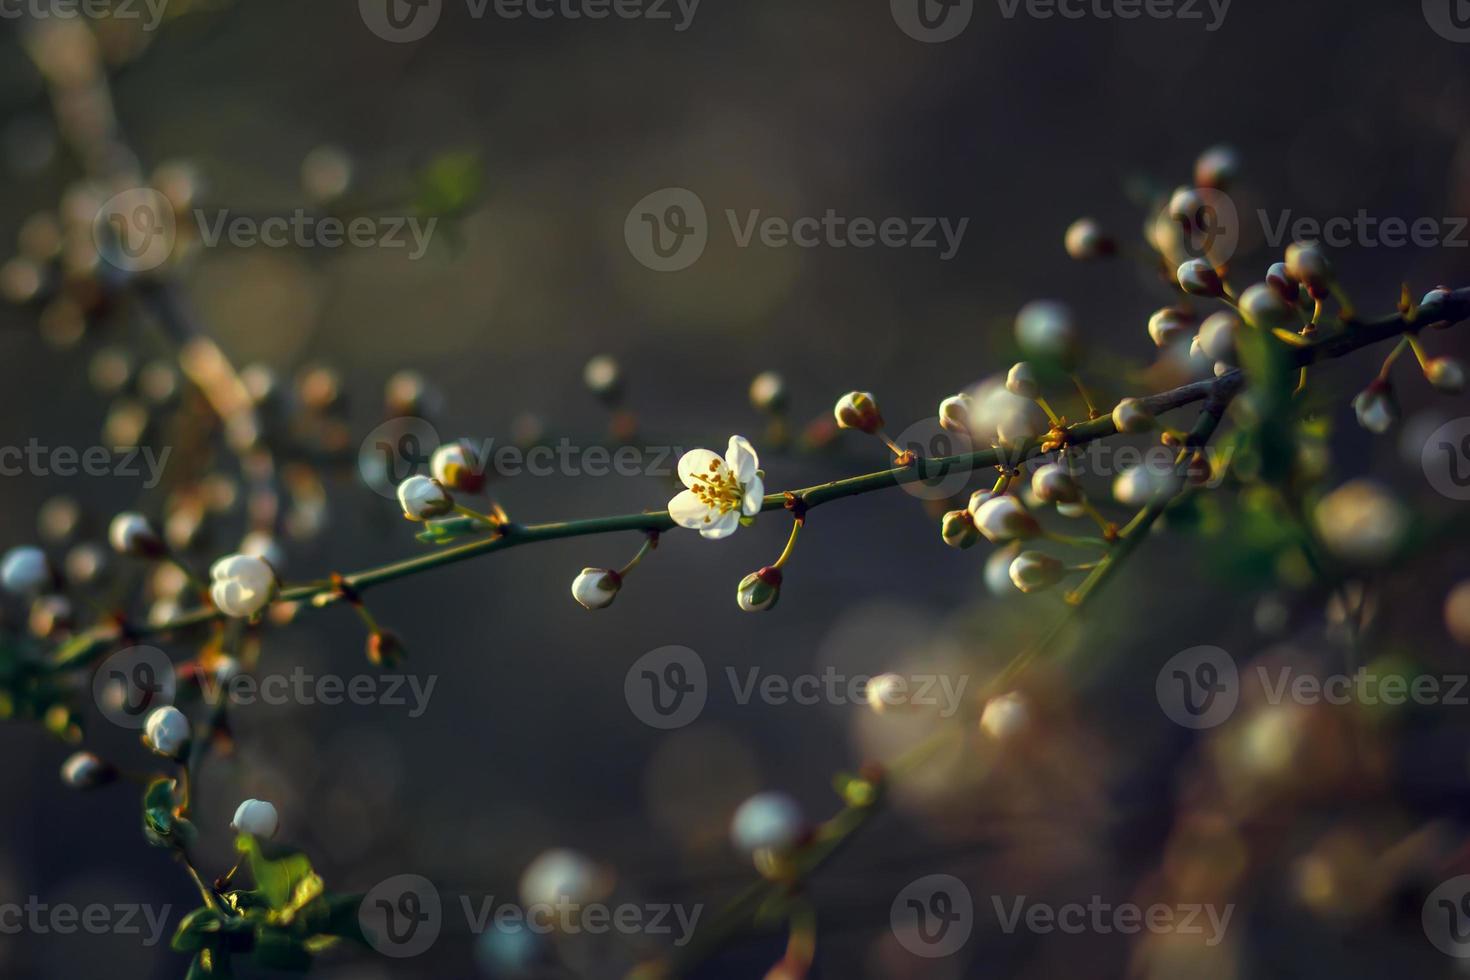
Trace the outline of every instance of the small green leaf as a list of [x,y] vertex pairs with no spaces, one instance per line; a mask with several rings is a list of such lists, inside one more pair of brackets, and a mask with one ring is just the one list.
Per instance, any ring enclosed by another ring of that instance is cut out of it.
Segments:
[[302,940],[281,929],[267,926],[257,928],[253,959],[262,966],[272,969],[306,972],[311,968],[312,959]]
[[314,875],[309,859],[298,851],[277,845],[263,844],[251,835],[239,835],[236,844],[237,850],[247,857],[255,882],[271,908],[278,911],[288,909],[299,885]]

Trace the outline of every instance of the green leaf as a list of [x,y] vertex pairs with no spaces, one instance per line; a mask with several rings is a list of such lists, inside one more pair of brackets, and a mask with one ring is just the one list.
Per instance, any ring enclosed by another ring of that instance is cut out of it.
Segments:
[[302,940],[283,930],[268,926],[262,926],[257,929],[253,958],[261,966],[273,969],[305,972],[311,968],[312,959]]
[[250,835],[240,835],[235,843],[238,851],[246,856],[255,882],[271,908],[278,911],[290,908],[298,887],[314,874],[309,859],[299,851],[277,845],[264,844]]
[[208,907],[201,907],[186,915],[177,929],[171,943],[171,948],[177,952],[194,952],[206,947],[221,930],[223,925],[223,917],[215,910]]
[[481,159],[474,151],[444,152],[433,159],[418,175],[418,192],[415,204],[422,215],[429,216],[452,217],[461,215],[470,209],[480,195],[483,181]]
[[175,816],[174,786],[176,781],[167,777],[155,779],[147,785],[143,798],[143,828],[148,841],[156,846],[165,847],[175,846],[180,840],[181,824],[187,824]]

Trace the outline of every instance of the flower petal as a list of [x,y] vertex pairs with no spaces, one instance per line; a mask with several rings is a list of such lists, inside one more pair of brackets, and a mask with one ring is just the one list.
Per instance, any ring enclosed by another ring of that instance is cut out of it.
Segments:
[[678,465],[679,477],[686,487],[694,487],[696,476],[716,477],[728,469],[724,461],[712,451],[705,449],[695,449],[684,454]]
[[700,532],[701,536],[708,539],[718,539],[726,537],[733,533],[739,526],[739,515],[734,511],[729,511],[711,520],[712,522],[701,527]]
[[694,529],[703,529],[706,525],[707,519],[713,516],[711,509],[690,490],[684,490],[677,495],[669,502],[668,509],[671,517],[678,526]]
[[758,455],[750,442],[740,435],[733,435],[729,441],[725,461],[742,486],[754,478],[759,466]]
[[758,476],[753,476],[750,481],[744,484],[744,494],[742,502],[742,513],[747,516],[752,516],[760,512],[763,503],[764,493],[764,483],[762,478]]

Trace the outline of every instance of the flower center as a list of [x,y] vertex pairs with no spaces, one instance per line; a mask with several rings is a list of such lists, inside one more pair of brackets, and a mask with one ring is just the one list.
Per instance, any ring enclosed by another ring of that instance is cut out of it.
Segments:
[[[740,508],[744,493],[733,471],[712,460],[709,466],[710,473],[695,474],[691,490],[700,501],[713,511],[721,515]],[[711,522],[712,518],[707,515],[705,519],[706,523]]]

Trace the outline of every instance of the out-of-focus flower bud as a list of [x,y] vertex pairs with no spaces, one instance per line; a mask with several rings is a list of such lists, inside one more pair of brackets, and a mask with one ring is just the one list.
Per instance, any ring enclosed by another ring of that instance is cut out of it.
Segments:
[[1204,356],[1213,362],[1235,363],[1235,344],[1242,325],[1236,314],[1226,311],[1221,311],[1211,315],[1204,320],[1195,339],[1195,348]]
[[970,417],[971,397],[968,393],[962,393],[946,398],[939,404],[938,417],[941,427],[952,432],[969,434],[971,424]]
[[1294,243],[1286,249],[1286,267],[1290,276],[1307,287],[1310,294],[1316,299],[1321,299],[1329,295],[1333,277],[1331,265],[1320,245],[1313,243]]
[[1195,326],[1195,316],[1190,310],[1176,307],[1168,307],[1156,311],[1151,317],[1148,324],[1148,332],[1157,347],[1163,348],[1184,338]]
[[367,658],[376,667],[391,669],[401,664],[405,655],[405,647],[400,637],[391,630],[377,629],[369,633],[366,645]]
[[1014,495],[1003,494],[986,501],[974,515],[974,522],[978,530],[993,543],[1002,543],[1017,539],[1034,538],[1040,531],[1039,524]]
[[466,493],[480,493],[486,482],[486,465],[468,439],[461,439],[440,445],[431,455],[430,468],[433,479],[448,490]]
[[1353,399],[1353,407],[1360,425],[1367,430],[1376,434],[1384,434],[1399,419],[1400,415],[1392,385],[1388,382],[1381,379],[1376,379]]
[[1355,565],[1367,566],[1380,565],[1396,555],[1409,529],[1410,514],[1401,502],[1378,483],[1367,479],[1356,479],[1344,484],[1323,497],[1314,509],[1313,520],[1322,541],[1332,554]]
[[583,378],[585,386],[597,397],[606,401],[616,400],[621,394],[623,382],[621,369],[617,361],[611,355],[597,355],[588,360],[584,368]]
[[1241,295],[1238,305],[1243,316],[1250,325],[1259,329],[1268,330],[1295,324],[1295,314],[1277,290],[1265,283],[1258,283],[1247,288]]
[[1040,394],[1040,387],[1034,370],[1029,363],[1023,361],[1013,365],[1007,374],[1006,387],[1013,395],[1035,400]]
[[789,395],[785,380],[778,372],[766,371],[756,376],[751,383],[749,390],[749,397],[752,405],[759,411],[771,414],[778,414],[786,409]]
[[1003,740],[1013,737],[1023,731],[1028,724],[1030,712],[1026,699],[1017,692],[1011,692],[988,700],[982,713],[980,727],[985,734],[997,740]]
[[1009,575],[1016,588],[1025,593],[1030,593],[1042,590],[1056,584],[1064,573],[1064,565],[1060,560],[1043,552],[1031,550],[1022,552],[1009,565]]
[[1047,503],[1062,504],[1071,504],[1079,502],[1082,497],[1082,491],[1075,478],[1064,466],[1058,463],[1048,463],[1038,468],[1032,475],[1031,489],[1038,499]]
[[1119,401],[1112,411],[1111,416],[1113,423],[1118,431],[1124,433],[1137,433],[1150,431],[1156,423],[1155,417],[1138,398],[1128,397]]
[[1160,494],[1172,496],[1182,490],[1182,480],[1172,469],[1146,463],[1127,468],[1115,478],[1112,490],[1114,498],[1124,506],[1143,506]]
[[1210,263],[1202,259],[1191,259],[1180,265],[1176,273],[1176,277],[1182,290],[1191,295],[1205,297],[1218,297],[1224,294],[1223,283],[1218,273]]
[[1226,189],[1238,176],[1241,166],[1239,154],[1234,148],[1226,145],[1218,145],[1209,148],[1197,158],[1194,170],[1195,183],[1199,187],[1221,190]]
[[806,832],[806,823],[799,806],[793,798],[781,792],[768,791],[754,795],[741,804],[732,818],[731,837],[736,850],[750,856],[761,850],[786,851],[798,844]]
[[1455,394],[1462,393],[1465,389],[1465,369],[1459,360],[1445,356],[1429,359],[1424,367],[1424,373],[1428,381],[1436,390],[1446,393]]
[[116,770],[92,753],[83,751],[75,753],[66,759],[61,768],[61,777],[64,784],[71,788],[81,790],[94,788],[112,781],[117,775]]
[[1300,284],[1291,274],[1285,262],[1276,262],[1269,266],[1265,282],[1287,304],[1294,306],[1300,301]]
[[1114,239],[1107,235],[1096,221],[1090,218],[1081,218],[1071,224],[1065,234],[1065,247],[1069,256],[1078,261],[1090,261],[1111,256],[1117,252],[1117,245]]
[[872,678],[866,683],[865,698],[868,704],[876,714],[884,714],[899,708],[911,707],[912,703],[907,699],[908,684],[905,678],[895,673],[885,673]]
[[1015,334],[1019,345],[1026,354],[1041,359],[1049,359],[1068,364],[1075,360],[1079,346],[1079,335],[1072,312],[1066,304],[1051,300],[1037,300],[1027,304],[1018,312],[1015,323]]
[[50,586],[53,580],[53,574],[45,554],[38,548],[31,546],[19,546],[8,550],[0,561],[0,587],[13,594],[21,596],[31,596]]
[[163,554],[165,550],[163,540],[151,523],[144,515],[134,512],[124,512],[115,516],[109,527],[109,541],[114,551],[124,556],[155,558]]

